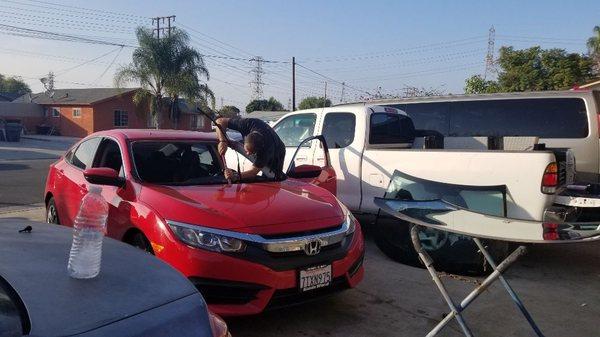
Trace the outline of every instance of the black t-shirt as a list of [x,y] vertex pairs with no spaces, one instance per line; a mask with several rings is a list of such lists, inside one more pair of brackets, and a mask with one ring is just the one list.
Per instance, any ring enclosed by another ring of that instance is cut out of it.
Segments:
[[283,162],[285,155],[285,145],[272,128],[262,120],[254,118],[244,118],[236,117],[230,119],[228,123],[228,128],[240,132],[244,138],[245,137],[252,132],[258,132],[264,137],[264,146],[262,150],[257,151],[254,166],[258,168],[262,168],[266,166],[270,168],[274,171],[282,171],[283,167]]

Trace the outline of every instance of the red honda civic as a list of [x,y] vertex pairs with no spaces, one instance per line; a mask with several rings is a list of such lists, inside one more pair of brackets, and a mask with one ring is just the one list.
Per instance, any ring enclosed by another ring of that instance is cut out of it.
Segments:
[[[291,164],[285,180],[275,180],[266,172],[252,180],[229,184],[222,173],[226,163],[218,154],[216,134],[169,130],[110,130],[90,135],[75,145],[60,159],[51,165],[46,184],[45,197],[48,222],[72,226],[81,200],[91,184],[102,185],[102,195],[109,204],[108,236],[131,244],[156,255],[183,273],[201,292],[213,312],[224,316],[256,314],[264,310],[302,302],[355,286],[363,279],[364,242],[360,224],[329,190],[335,192],[335,174],[328,161],[327,147],[322,137],[311,141],[321,141],[326,156],[325,167],[306,165],[295,167]],[[138,275],[142,282],[145,275]]]

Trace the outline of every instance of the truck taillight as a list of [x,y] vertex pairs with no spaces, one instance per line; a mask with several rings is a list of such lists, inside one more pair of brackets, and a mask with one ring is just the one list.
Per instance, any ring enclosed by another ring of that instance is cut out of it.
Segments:
[[552,223],[543,223],[543,239],[546,240],[559,240],[558,228],[558,224]]
[[557,163],[553,162],[553,163],[548,164],[544,172],[542,180],[541,188],[541,192],[545,194],[552,194],[556,192],[558,185],[558,168]]

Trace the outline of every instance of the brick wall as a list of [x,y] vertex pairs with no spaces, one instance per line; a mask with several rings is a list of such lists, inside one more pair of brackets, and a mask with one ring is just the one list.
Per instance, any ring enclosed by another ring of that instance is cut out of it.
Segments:
[[[94,132],[105,130],[121,128],[140,129],[151,128],[148,121],[149,117],[149,113],[140,111],[135,105],[132,100],[133,93],[129,93],[109,100],[91,105],[44,105],[45,116],[41,118],[41,122],[36,122],[37,125],[42,123],[48,125],[53,126],[59,130],[60,134],[65,136],[84,137]],[[192,115],[188,114],[182,114],[177,129],[188,130],[211,131],[210,121],[205,117],[200,115],[196,118],[202,119],[197,128],[192,125]],[[127,126],[115,126],[115,110],[127,111]],[[163,113],[160,125],[162,129],[171,129],[176,128],[174,124],[169,118],[168,113]],[[58,108],[60,113],[58,117],[54,117],[52,113],[52,108]],[[73,110],[77,108],[81,111],[81,116],[74,116]]]

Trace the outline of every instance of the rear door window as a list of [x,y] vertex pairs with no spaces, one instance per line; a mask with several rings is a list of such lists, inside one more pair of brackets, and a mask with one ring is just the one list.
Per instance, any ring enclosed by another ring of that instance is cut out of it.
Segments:
[[75,166],[83,170],[91,167],[97,147],[100,142],[101,138],[92,138],[81,143],[75,151],[71,159],[71,163]]
[[356,121],[355,115],[351,113],[339,112],[341,113],[327,113],[324,119],[322,135],[324,136],[329,149],[342,148],[349,146],[354,140]]
[[[316,122],[316,114],[310,113],[305,114],[298,114],[289,116],[280,121],[274,128],[274,130],[278,135],[285,145],[287,147],[296,147],[306,138],[313,136]],[[310,142],[308,142],[302,146],[305,147],[310,147]]]
[[415,130],[412,120],[404,115],[392,113],[375,113],[371,115],[370,121],[369,142],[371,144],[404,144],[413,143],[415,136],[414,132]]

